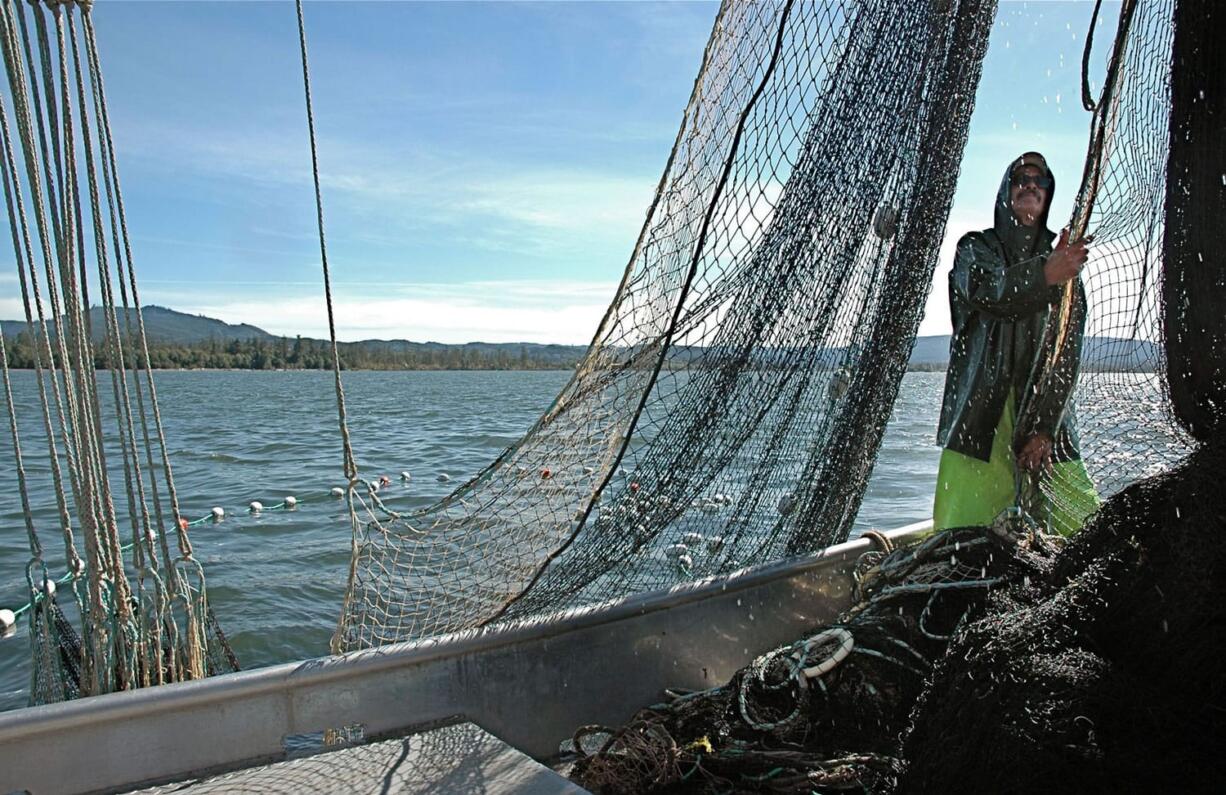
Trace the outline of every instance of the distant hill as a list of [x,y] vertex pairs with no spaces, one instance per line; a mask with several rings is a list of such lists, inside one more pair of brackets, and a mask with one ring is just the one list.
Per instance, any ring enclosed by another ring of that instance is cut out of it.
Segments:
[[[330,343],[322,339],[279,337],[251,324],[234,324],[150,304],[142,310],[153,366],[168,368],[265,369],[318,369],[331,367]],[[386,369],[571,369],[585,354],[588,346],[529,343],[495,343],[475,342],[460,344],[398,340],[367,340],[339,344],[342,366],[349,368]],[[2,320],[0,326],[10,345],[10,360],[13,367],[33,367],[33,351],[24,321]],[[101,308],[95,307],[88,313],[95,343],[103,338],[107,321]],[[99,366],[105,366],[105,355],[100,346],[96,353]],[[127,312],[135,328],[135,310]],[[125,329],[125,315],[119,317],[121,330]],[[55,334],[55,323],[50,322],[50,333]]]
[[938,336],[923,336],[917,337],[909,360],[909,367],[914,368],[923,367],[927,369],[947,369],[949,358],[950,339],[949,335],[940,335]]
[[498,357],[508,357],[512,360],[530,360],[538,366],[551,364],[563,369],[573,367],[587,351],[587,345],[572,345],[525,343],[496,343],[474,342],[459,344],[447,344],[435,342],[415,342],[404,340],[366,340],[339,345],[343,356],[346,350],[359,348],[370,354],[405,355],[412,357],[439,356],[453,354],[482,359],[494,359]]
[[[209,317],[187,314],[156,305],[147,305],[142,311],[147,337],[150,343],[189,345],[215,340],[224,342],[234,340],[274,340],[278,337],[252,325],[244,324],[234,325]],[[93,306],[89,311],[90,323],[95,341],[102,339],[107,321],[102,309]],[[6,338],[12,338],[28,329],[24,321],[2,320],[0,325]],[[118,321],[122,332],[126,320],[130,320],[134,329],[136,325],[135,310],[120,310]],[[55,321],[51,320],[49,324],[51,333],[55,334]]]
[[[1144,340],[1135,340],[1106,337],[1089,337],[1082,344],[1082,370],[1138,371],[1152,371],[1160,360],[1161,350],[1158,344]],[[950,340],[949,335],[917,337],[908,364],[913,369],[944,369],[948,368]]]
[[[280,337],[250,324],[231,324],[212,318],[180,312],[151,304],[142,310],[155,367],[250,368],[254,369],[330,367],[331,357],[327,343],[322,340]],[[455,344],[401,340],[367,340],[339,345],[344,367],[380,369],[570,369],[583,358],[588,346],[527,343],[495,343],[475,342]],[[1159,362],[1160,347],[1153,342],[1099,337],[1088,338],[1083,345],[1083,370],[1149,371]],[[917,337],[909,359],[910,370],[943,370],[948,368],[950,339],[949,335]],[[700,357],[710,362],[710,350],[682,345],[671,353],[668,366],[682,368]],[[13,343],[27,328],[23,321],[0,321],[6,339]],[[100,339],[105,327],[105,318],[100,307],[89,310],[95,339]],[[10,352],[12,367],[33,366],[23,361],[33,353],[15,344]]]

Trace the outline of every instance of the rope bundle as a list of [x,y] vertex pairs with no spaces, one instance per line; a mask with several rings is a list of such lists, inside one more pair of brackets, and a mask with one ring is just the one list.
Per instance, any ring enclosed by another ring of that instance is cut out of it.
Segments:
[[[27,571],[32,605],[29,616],[35,666],[31,700],[41,702],[195,678],[232,666],[233,658],[209,609],[203,570],[195,558],[179,507],[151,370],[142,315],[131,308],[140,304],[89,2],[7,3],[0,4],[0,39],[8,88],[0,105],[1,171],[27,329],[36,343],[35,365],[44,437],[71,589],[80,618],[80,637],[57,603],[42,544],[30,507],[17,414],[12,398],[7,356],[0,337],[0,359],[31,558]],[[95,345],[109,372],[111,411],[103,411],[103,379],[95,375]],[[118,444],[124,491],[112,488],[114,444]],[[88,310],[92,300],[102,308],[103,328],[95,328]],[[123,525],[131,532],[129,545],[122,542]],[[99,294],[90,298],[90,280],[98,284]]]

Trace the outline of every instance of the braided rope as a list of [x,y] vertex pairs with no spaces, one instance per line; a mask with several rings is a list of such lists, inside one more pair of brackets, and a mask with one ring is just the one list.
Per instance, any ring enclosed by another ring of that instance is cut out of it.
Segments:
[[[2,174],[28,329],[36,336],[35,361],[44,426],[73,589],[82,611],[82,640],[74,645],[70,625],[55,606],[37,542],[27,496],[23,495],[34,555],[28,568],[32,654],[36,662],[31,698],[42,701],[193,678],[238,666],[208,605],[204,571],[193,557],[185,520],[181,519],[147,346],[89,2],[31,3],[33,26],[12,0],[0,4],[0,40],[16,123],[14,132],[0,102],[0,130],[3,134]],[[109,366],[115,425],[131,543],[121,542],[117,507],[109,476],[111,465],[96,365]],[[45,302],[36,266],[35,249],[12,140],[20,141],[46,285]],[[84,546],[84,561],[77,555],[57,440],[57,419],[75,512]],[[89,256],[96,259],[101,326],[95,329],[90,313]],[[165,487],[173,526],[166,527],[159,491]],[[172,531],[177,536],[179,556],[172,559],[167,540]],[[136,581],[130,581],[124,557],[130,550]],[[164,481],[159,483],[153,448],[157,444]],[[144,384],[138,371],[128,380],[129,366],[145,369]],[[125,316],[122,330],[117,309],[121,301]],[[26,64],[40,79],[26,80]],[[93,332],[101,340],[96,359]],[[51,14],[53,35],[44,15]]]
[[343,385],[341,380],[339,354],[335,328],[335,318],[326,243],[323,206],[311,90],[307,42],[302,0],[296,0],[296,6],[304,90],[318,233],[330,338],[340,431],[342,439],[344,473],[352,487],[357,478],[357,473],[347,421]]

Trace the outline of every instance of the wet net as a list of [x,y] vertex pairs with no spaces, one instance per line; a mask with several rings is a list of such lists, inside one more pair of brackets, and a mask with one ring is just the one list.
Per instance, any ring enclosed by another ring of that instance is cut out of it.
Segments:
[[876,2],[801,0],[764,4],[727,0],[720,10],[676,142],[616,296],[574,376],[539,422],[485,471],[432,509],[395,516],[356,478],[350,490],[355,532],[350,585],[333,647],[338,652],[442,633],[634,593],[820,548],[847,538],[906,366],[942,239],[995,4],[992,0]]
[[[1071,407],[1081,439],[1080,452],[1100,494],[1105,498],[1141,478],[1168,470],[1191,450],[1191,438],[1176,420],[1164,381],[1166,355],[1162,344],[1163,326],[1161,287],[1169,126],[1173,3],[1160,0],[1129,0],[1121,4],[1115,38],[1104,46],[1111,48],[1100,97],[1094,103],[1086,86],[1085,107],[1094,110],[1084,175],[1070,227],[1075,235],[1093,237],[1089,262],[1083,272],[1084,301],[1064,301],[1053,314],[1040,362],[1044,374],[1035,380],[1036,394],[1060,388],[1054,383],[1061,378],[1077,379]],[[1035,516],[1080,516],[1072,496],[1056,478],[1043,476],[1038,484],[1046,504],[1030,507]],[[1077,527],[1054,525],[1051,529],[1066,535],[1076,532]],[[1025,416],[1017,423],[1018,435],[1027,432]]]
[[586,788],[600,793],[681,792],[736,792],[889,791],[906,768],[897,745],[910,713],[956,630],[971,617],[980,615],[989,591],[1012,579],[1028,585],[1050,570],[1055,547],[1041,535],[1003,522],[993,529],[971,528],[943,531],[912,547],[863,553],[854,567],[853,606],[828,625],[817,627],[806,637],[758,657],[724,685],[701,692],[673,695],[670,701],[644,708],[625,727],[581,727],[572,738],[576,760],[571,777]]
[[[0,42],[6,75],[0,101],[0,172],[26,324],[24,343],[32,349],[41,416],[22,419],[12,397],[5,340],[0,341],[10,437],[30,553],[26,570],[30,602],[4,618],[27,621],[32,654],[31,702],[42,703],[201,677],[238,667],[208,604],[203,569],[193,557],[186,522],[180,515],[150,367],[131,254],[89,2],[9,2],[0,3]],[[63,539],[63,559],[43,546],[47,524]],[[44,448],[46,461],[26,468],[32,449]],[[37,428],[32,445],[20,428]]]
[[[1150,167],[1157,184],[1148,188],[1148,202],[1130,204],[1123,195],[1101,219],[1102,228],[1120,229],[1146,221],[1161,224],[1144,249],[1150,267],[1133,281],[1131,289],[1157,295],[1165,362],[1162,406],[1192,451],[1174,467],[1128,486],[1115,496],[1057,558],[1050,576],[1029,592],[1012,583],[989,602],[983,618],[962,628],[919,702],[901,751],[909,764],[902,791],[981,792],[1218,791],[1226,771],[1218,738],[1226,716],[1226,667],[1222,653],[1226,638],[1226,554],[1222,542],[1226,524],[1226,501],[1219,481],[1226,461],[1226,323],[1221,309],[1226,287],[1214,220],[1226,213],[1226,59],[1217,41],[1226,17],[1222,4],[1201,0],[1124,3],[1120,28],[1134,53],[1147,53],[1144,60],[1123,59],[1121,107],[1132,107],[1152,128],[1133,127],[1128,147],[1135,154],[1119,158],[1104,176],[1103,185],[1123,183],[1110,169]],[[1166,79],[1130,81],[1129,71],[1147,68]]]
[[[1165,354],[1164,382],[1089,377],[1081,401],[1114,383],[1120,392],[1086,435],[1118,442],[1097,471],[1124,484],[1068,543],[1018,506],[1003,513],[991,527],[950,529],[891,554],[866,553],[855,568],[856,603],[832,625],[815,627],[807,638],[754,659],[725,685],[644,709],[625,727],[583,727],[575,735],[575,779],[598,792],[1018,792],[1219,791],[1226,769],[1218,741],[1226,713],[1226,592],[1226,499],[1218,482],[1226,457],[1226,415],[1220,398],[1226,388],[1221,305],[1226,283],[1207,220],[1226,213],[1226,157],[1220,145],[1226,111],[1226,67],[1212,39],[1226,12],[1218,5],[1198,0],[1122,4],[1115,84],[1106,86],[1103,102],[1118,102],[1119,123],[1094,123],[1103,159],[1089,164],[1078,213],[1100,232],[1104,253],[1091,263],[1088,281],[1115,285],[1124,319],[1090,305],[1110,328],[1148,329]],[[1075,300],[1053,316],[1051,342],[1087,308]],[[1111,433],[1105,424],[1111,410],[1127,424]],[[1129,408],[1126,401],[1147,396],[1153,401]],[[1136,424],[1155,417],[1151,435]],[[1086,206],[1097,183],[1100,200]]]

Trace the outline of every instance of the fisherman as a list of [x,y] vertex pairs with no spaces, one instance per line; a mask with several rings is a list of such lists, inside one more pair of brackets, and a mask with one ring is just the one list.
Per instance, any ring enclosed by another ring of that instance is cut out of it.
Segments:
[[[1066,535],[1076,531],[1100,503],[1081,458],[1069,399],[1076,377],[1083,327],[1070,327],[1061,371],[1040,390],[1032,383],[1051,306],[1060,300],[1065,283],[1076,280],[1087,259],[1087,239],[1070,243],[1066,229],[1053,249],[1054,234],[1046,227],[1055,180],[1042,155],[1029,151],[1011,163],[1004,175],[996,200],[993,228],[967,234],[958,243],[949,285],[953,334],[938,435],[942,448],[934,506],[934,529],[990,524],[1007,507],[1019,505],[1030,474],[1043,478],[1045,500],[1020,506],[1049,527]],[[1015,420],[1024,395],[1038,400],[1034,432],[1014,441]],[[1079,301],[1085,302],[1083,288],[1075,281]]]

